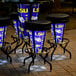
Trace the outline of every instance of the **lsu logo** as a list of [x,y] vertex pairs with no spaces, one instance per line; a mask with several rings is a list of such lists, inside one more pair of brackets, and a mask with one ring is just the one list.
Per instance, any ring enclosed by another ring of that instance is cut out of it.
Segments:
[[40,47],[42,45],[36,45],[36,47]]
[[19,27],[21,31],[24,31],[24,28]]
[[35,41],[40,42],[41,42],[41,38],[35,38]]
[[19,18],[20,22],[24,23],[25,22],[24,18],[19,16]]
[[35,31],[35,36],[39,35],[37,36],[43,36],[45,34],[43,32],[39,32],[38,35]]
[[42,49],[39,49],[38,47],[38,53],[41,53]]
[[60,30],[56,30],[57,33],[62,33],[62,31]]
[[29,34],[32,35],[32,32],[29,31]]
[[25,30],[28,32],[29,32],[29,30]]
[[57,28],[57,25],[55,25],[55,28]]
[[3,31],[5,29],[1,28],[0,27],[0,31]]
[[16,24],[16,21],[13,21],[14,24]]
[[58,38],[62,38],[60,36],[56,36]]
[[36,16],[32,16],[31,20],[38,20],[38,17]]
[[18,12],[21,13],[28,13],[28,8],[24,9],[25,8],[21,8],[19,9],[18,7]]
[[35,13],[39,12],[39,8],[33,8],[33,12]]
[[65,27],[63,25],[59,25],[59,28]]

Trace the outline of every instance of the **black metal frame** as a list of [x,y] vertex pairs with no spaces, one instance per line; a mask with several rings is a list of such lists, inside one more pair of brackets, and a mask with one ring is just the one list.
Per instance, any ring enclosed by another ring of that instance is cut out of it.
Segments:
[[61,48],[63,48],[65,54],[65,51],[69,53],[70,59],[72,58],[71,52],[68,50],[66,48],[69,42],[70,42],[69,39],[65,38],[63,38],[63,40],[67,40],[68,41],[64,44],[66,45],[64,47],[63,44],[59,44]]
[[[22,42],[15,47],[15,48],[11,50],[11,45],[13,45],[15,43],[20,42],[20,39],[16,37],[12,37],[14,36],[11,37],[14,39],[14,42],[11,43],[7,42],[3,42],[3,46],[0,48],[3,53],[8,57],[6,58],[10,60],[10,63],[12,63],[12,59],[10,55],[13,51],[14,53],[14,49],[15,50],[21,45],[22,45],[23,42]],[[8,44],[7,46],[5,45]],[[5,48],[6,48],[6,49],[5,50]]]

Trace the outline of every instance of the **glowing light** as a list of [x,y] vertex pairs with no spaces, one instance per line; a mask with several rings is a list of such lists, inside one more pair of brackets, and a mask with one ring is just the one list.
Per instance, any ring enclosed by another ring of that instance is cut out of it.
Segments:
[[[25,28],[24,30],[25,27],[24,22],[30,20],[30,13],[31,10],[32,12],[31,15],[31,20],[38,20],[38,18],[39,8],[40,4],[34,4],[33,3],[32,8],[30,11],[30,5],[31,4],[18,4],[18,12],[20,23],[21,21],[21,27],[20,25],[21,28],[19,28],[22,32],[23,30],[24,38],[28,38],[28,34],[29,30],[28,32]],[[30,0],[31,3],[33,0]],[[20,29],[22,28],[22,30]]]
[[[44,44],[45,31],[34,31],[34,35],[35,45],[35,53],[40,53],[42,50],[43,42]],[[31,20],[38,20],[38,17],[40,4],[36,3],[38,4],[33,4],[32,7]],[[34,49],[33,46],[33,38],[32,31],[29,30],[30,39],[31,43],[32,49]]]
[[54,30],[58,33],[61,33],[62,32],[59,28],[59,30]]
[[24,23],[25,22],[24,18],[19,16],[19,18],[20,22]]
[[14,19],[13,22],[15,29],[17,37],[18,35],[18,30],[19,32],[19,37],[21,37],[21,32],[20,34],[21,31],[19,27],[20,27],[19,22],[18,20],[18,26],[17,24],[17,20]]
[[[59,24],[55,24],[55,28],[56,38],[56,43],[58,43],[62,41],[62,39],[64,31],[65,24],[63,23]],[[52,30],[52,35],[55,42],[54,36],[53,25],[52,23],[51,32]]]
[[31,20],[38,20],[38,17],[40,4],[33,4],[32,6],[32,10],[31,17],[32,15]]
[[31,20],[37,20],[39,18],[36,16],[37,17],[33,16],[32,15]]
[[[40,53],[42,50],[43,45],[45,37],[45,35],[46,31],[34,31],[34,35],[35,45],[35,53]],[[30,33],[31,31],[30,38],[32,49],[34,49],[33,46],[33,35],[31,30]],[[43,35],[41,34],[40,36],[40,33],[43,33]]]
[[6,32],[5,34],[6,30],[6,28],[7,27],[4,26],[0,27],[0,46],[2,46],[4,39]]
[[[18,4],[18,11],[19,19],[21,23],[21,26],[19,27],[21,27],[23,31],[22,31],[24,35],[24,38],[28,38],[28,34],[26,29],[24,29],[25,27],[24,22],[29,20],[30,18],[30,4]],[[21,29],[20,28],[20,30],[21,30]]]
[[41,42],[41,38],[35,38],[35,41],[40,42]]

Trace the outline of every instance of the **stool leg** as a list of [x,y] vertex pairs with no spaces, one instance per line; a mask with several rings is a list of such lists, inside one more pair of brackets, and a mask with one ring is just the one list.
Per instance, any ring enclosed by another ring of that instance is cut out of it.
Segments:
[[[66,48],[67,47],[67,43],[64,47]],[[64,49],[63,49],[64,51],[64,55],[66,50]],[[61,46],[61,48],[62,48],[62,47]]]
[[34,60],[36,57],[36,55],[32,57],[33,64],[34,66]]
[[52,70],[52,64],[44,58],[44,59],[50,66],[50,73]]
[[8,53],[7,56],[10,60],[10,63],[12,63],[12,59],[9,55]]
[[[67,47],[68,43],[66,43],[65,48]],[[66,50],[64,48],[64,54]]]
[[[47,53],[44,58],[47,58],[48,57],[48,53]],[[44,65],[46,61],[44,59]]]
[[[16,54],[16,48],[14,51],[14,54]],[[16,47],[18,46],[19,42],[17,42]]]
[[26,44],[25,42],[22,48],[22,54],[25,52],[23,50]]
[[69,51],[64,47],[60,44],[60,45],[65,51],[69,53],[70,57],[71,60],[72,57],[71,52]]
[[10,59],[10,63],[12,63],[12,59],[10,55],[5,51],[1,48],[1,51],[7,56],[7,60],[9,58]]
[[57,44],[55,44],[53,52],[51,54],[51,60],[52,62],[52,58],[55,51],[57,47]]
[[14,54],[16,54],[16,48],[14,51]]
[[34,60],[32,60],[29,65],[28,68],[28,74],[30,71],[30,66],[32,65],[33,61]]
[[28,58],[27,56],[24,60],[23,64],[25,65],[25,61],[33,56],[29,56]]
[[28,74],[30,71],[30,67],[33,63],[34,65],[34,61],[36,57],[36,55],[34,56],[32,56],[32,60],[29,65],[28,68]]
[[43,57],[41,54],[40,56],[41,58],[50,65],[50,73],[52,70],[52,64],[48,61],[44,58],[46,57]]

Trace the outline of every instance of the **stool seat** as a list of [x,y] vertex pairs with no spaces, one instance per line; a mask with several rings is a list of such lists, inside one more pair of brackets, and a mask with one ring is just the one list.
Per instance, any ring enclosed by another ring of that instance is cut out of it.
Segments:
[[51,22],[46,20],[38,20],[36,21],[26,21],[25,24],[25,29],[36,31],[49,30],[51,27]]
[[51,14],[46,17],[47,19],[52,21],[54,23],[65,23],[69,21],[69,15],[67,14],[61,14],[57,13],[55,14]]
[[16,12],[11,12],[9,15],[11,19],[15,19],[18,20],[18,13]]
[[0,26],[8,26],[10,23],[10,18],[8,17],[0,17]]

